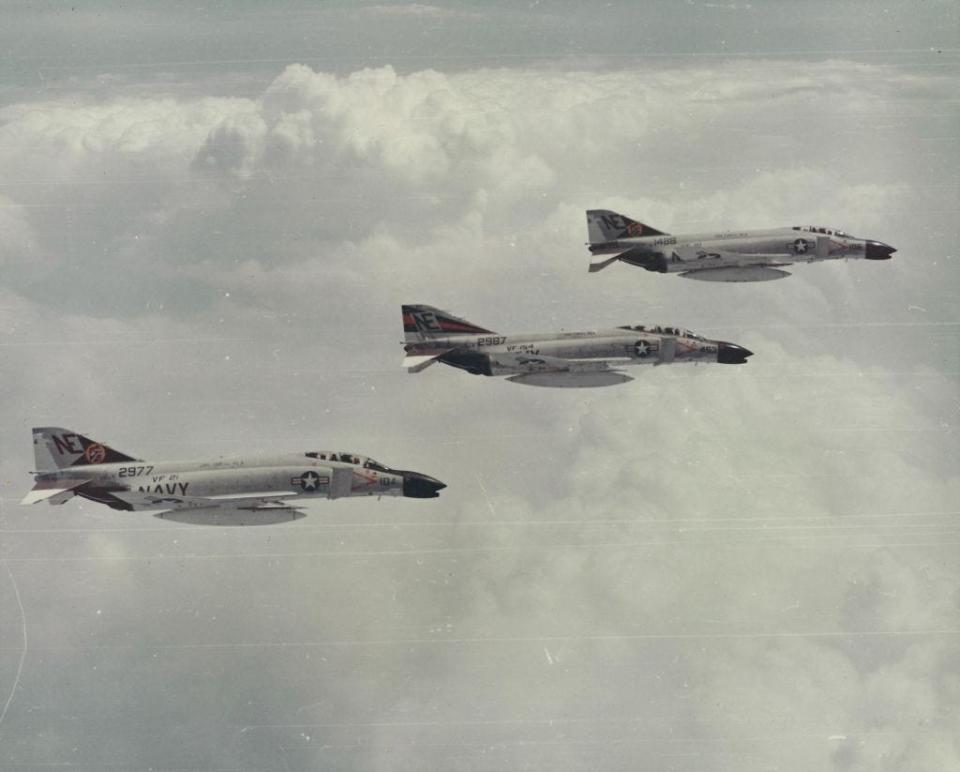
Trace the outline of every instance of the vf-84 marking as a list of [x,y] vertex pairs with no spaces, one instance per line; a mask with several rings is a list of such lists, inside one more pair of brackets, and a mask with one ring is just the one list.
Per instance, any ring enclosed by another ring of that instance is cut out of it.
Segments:
[[[633,379],[621,370],[630,365],[693,362],[745,363],[752,353],[743,347],[723,341],[710,340],[684,329],[673,327],[630,325],[599,331],[550,333],[515,335],[500,335],[434,307],[422,305],[403,305],[402,312],[405,336],[405,367],[411,372],[419,372],[437,362],[475,374],[490,376],[506,376],[509,381],[527,385],[557,387],[587,387],[612,385]],[[418,320],[422,317],[435,321],[440,331],[430,332]]]

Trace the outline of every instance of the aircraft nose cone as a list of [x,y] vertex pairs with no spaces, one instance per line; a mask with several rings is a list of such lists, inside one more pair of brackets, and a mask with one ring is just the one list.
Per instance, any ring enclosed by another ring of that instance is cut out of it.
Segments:
[[439,496],[439,491],[448,486],[435,478],[416,472],[408,472],[406,471],[402,473],[403,477],[403,485],[402,489],[404,497],[419,498],[434,498]]
[[865,254],[866,259],[877,260],[885,260],[890,259],[892,254],[897,251],[895,248],[882,242],[869,240],[866,241]]
[[718,351],[717,362],[725,364],[742,364],[746,363],[747,358],[753,355],[753,352],[741,346],[726,342],[718,342]]

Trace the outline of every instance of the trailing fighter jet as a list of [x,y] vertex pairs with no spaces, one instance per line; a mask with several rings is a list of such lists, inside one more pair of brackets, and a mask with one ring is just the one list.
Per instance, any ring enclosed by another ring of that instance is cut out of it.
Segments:
[[677,235],[668,234],[609,210],[588,210],[587,216],[590,253],[594,256],[589,272],[599,271],[615,262],[620,261],[660,273],[678,273],[685,278],[725,282],[747,282],[780,279],[791,274],[779,268],[793,264],[844,258],[889,259],[896,249],[879,241],[860,239],[835,229],[811,226],[797,226],[763,230]]
[[614,385],[634,379],[620,370],[630,365],[690,362],[717,362],[727,364],[744,364],[752,352],[736,344],[706,339],[687,330],[674,327],[630,325],[599,331],[512,335],[496,333],[436,308],[425,305],[402,305],[406,353],[403,364],[412,373],[420,372],[437,361],[476,374],[491,376],[507,375],[510,382],[535,386],[576,388]]
[[34,487],[20,503],[25,505],[45,501],[58,505],[77,495],[121,511],[164,510],[155,516],[182,523],[212,525],[260,525],[298,519],[304,516],[292,500],[321,497],[330,499],[352,496],[401,496],[413,498],[435,498],[446,485],[431,477],[415,472],[391,469],[369,458],[350,453],[315,451],[257,458],[226,458],[189,462],[150,462],[135,458],[72,431],[56,427],[33,428],[33,438],[36,468]]

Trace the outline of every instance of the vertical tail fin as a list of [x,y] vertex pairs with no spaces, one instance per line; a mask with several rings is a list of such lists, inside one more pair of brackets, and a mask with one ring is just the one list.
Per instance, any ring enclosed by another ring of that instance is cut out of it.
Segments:
[[75,432],[58,427],[34,427],[33,438],[36,472],[52,471],[70,467],[139,460]]
[[473,324],[466,320],[434,307],[426,305],[402,305],[402,317],[406,343],[416,343],[428,341],[433,338],[446,337],[454,335],[491,333],[492,331]]
[[588,227],[589,244],[600,244],[621,239],[661,235],[666,235],[665,233],[618,213],[608,210],[590,210],[586,212]]

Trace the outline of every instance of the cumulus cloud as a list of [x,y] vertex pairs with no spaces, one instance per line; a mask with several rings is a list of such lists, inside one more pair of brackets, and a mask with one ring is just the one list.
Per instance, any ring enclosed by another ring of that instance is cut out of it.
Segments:
[[[375,263],[386,287],[410,279],[410,254],[427,262],[434,295],[467,272],[478,293],[497,292],[487,276],[505,271],[515,282],[560,282],[569,294],[582,290],[583,208],[600,205],[624,210],[663,229],[742,227],[824,221],[888,240],[892,215],[930,188],[893,172],[897,133],[879,135],[869,159],[842,153],[847,140],[815,125],[800,135],[785,132],[814,108],[853,123],[888,104],[892,94],[926,94],[940,84],[914,81],[889,68],[827,63],[803,72],[741,62],[717,68],[601,73],[494,70],[447,74],[427,70],[402,76],[389,66],[339,76],[292,64],[256,99],[125,99],[85,104],[36,103],[5,108],[0,165],[25,187],[12,189],[44,236],[37,245],[44,254],[71,263],[78,244],[94,248],[99,256],[85,269],[87,302],[73,297],[77,311],[150,312],[152,300],[134,292],[119,308],[99,291],[119,270],[159,271],[167,264],[193,265],[193,282],[215,288],[226,280],[244,281],[233,266],[259,264],[267,274],[289,264],[315,266],[302,272],[305,281],[326,281],[318,267],[340,272],[345,251],[358,251],[355,262]],[[849,279],[838,265],[810,272],[817,293],[837,305],[849,291]],[[177,306],[184,289],[173,277],[161,276],[151,290],[166,307]],[[632,292],[603,274],[592,283],[624,304]],[[52,267],[44,297],[61,303],[66,289]],[[644,294],[653,307],[666,299],[661,282]],[[55,224],[69,220],[69,243]]]

